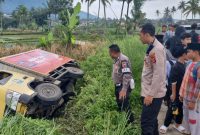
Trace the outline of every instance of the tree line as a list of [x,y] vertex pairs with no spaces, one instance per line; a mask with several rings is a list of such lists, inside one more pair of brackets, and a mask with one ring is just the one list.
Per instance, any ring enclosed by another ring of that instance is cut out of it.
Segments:
[[[195,19],[198,14],[200,17],[200,1],[198,0],[189,0],[188,2],[184,1],[181,1],[177,7],[173,6],[171,9],[168,7],[165,8],[163,13],[164,17],[168,17],[171,16],[173,17],[174,15],[178,10],[181,11],[181,21],[183,17],[184,16],[188,17],[191,13],[192,15],[192,19]],[[161,14],[161,11],[160,10],[156,10],[156,14],[159,18]]]
[[[73,12],[73,8],[72,6],[73,0],[47,0],[47,2],[44,7],[40,8],[34,8],[28,9],[23,5],[19,5],[12,13],[12,18],[3,18],[2,11],[1,14],[1,28],[4,27],[4,28],[11,27],[17,27],[23,29],[27,27],[31,29],[36,29],[41,26],[44,27],[44,26],[48,29],[51,25],[52,21],[51,20],[51,15],[53,15],[60,20],[62,24],[66,25],[69,21],[69,16],[68,12]],[[125,27],[127,31],[132,27],[135,29],[136,27],[145,21],[145,18],[146,14],[142,12],[141,8],[146,0],[116,0],[120,2],[121,2],[121,12],[120,17],[118,22],[118,30],[123,26]],[[181,20],[183,16],[189,17],[187,16],[191,14],[192,14],[192,19],[193,19],[197,16],[195,15],[200,15],[200,11],[199,0],[190,0],[186,2],[185,1],[181,1],[178,6],[178,7],[173,6],[172,8],[166,7],[164,11],[163,12],[163,18],[173,18],[173,17],[177,10],[181,10]],[[106,19],[107,21],[106,10],[110,4],[111,5],[114,0],[85,0],[81,0],[82,3],[87,3],[87,26],[88,26],[90,18],[89,19],[90,12],[90,8],[93,4],[96,1],[98,1],[97,16],[97,23],[100,19],[100,13],[102,9],[103,9],[104,16],[105,24],[106,27]],[[159,18],[162,13],[161,11],[157,10],[156,9],[156,14]],[[1,4],[7,0],[0,0],[0,5],[3,5]],[[123,14],[125,10],[126,14],[124,19]],[[125,4],[127,8],[125,9]],[[103,6],[103,8],[100,6],[104,5]],[[132,7],[129,5],[133,5]],[[2,23],[5,22],[7,23]]]
[[[50,27],[52,22],[51,20],[53,14],[55,17],[55,19],[58,18],[65,24],[67,23],[66,17],[70,18],[68,17],[70,16],[64,16],[64,12],[67,12],[72,13],[73,11],[72,2],[74,1],[70,0],[47,0],[43,7],[37,8],[33,8],[29,9],[24,5],[20,5],[12,12],[11,17],[4,17],[3,14],[2,10],[1,12],[1,28],[15,27],[23,29],[26,27],[27,27],[30,29],[36,29],[39,27]],[[1,5],[7,0],[0,0],[0,5]]]

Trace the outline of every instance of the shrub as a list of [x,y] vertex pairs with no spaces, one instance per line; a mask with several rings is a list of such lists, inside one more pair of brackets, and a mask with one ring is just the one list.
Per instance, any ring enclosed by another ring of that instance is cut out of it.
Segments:
[[54,39],[53,34],[52,32],[48,32],[50,33],[46,36],[48,37],[42,37],[39,39],[39,43],[38,47],[47,48],[51,47],[52,44]]

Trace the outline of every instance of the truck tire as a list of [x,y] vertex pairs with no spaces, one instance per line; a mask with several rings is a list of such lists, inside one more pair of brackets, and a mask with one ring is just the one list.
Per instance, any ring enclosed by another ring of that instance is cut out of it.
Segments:
[[74,78],[82,78],[84,74],[84,72],[80,69],[76,67],[68,67],[66,68],[68,72],[67,76]]
[[62,96],[62,92],[60,88],[57,86],[53,84],[49,83],[43,83],[39,85],[35,88],[35,89],[38,94],[37,95],[38,98],[43,102],[51,103],[56,102],[60,100]]

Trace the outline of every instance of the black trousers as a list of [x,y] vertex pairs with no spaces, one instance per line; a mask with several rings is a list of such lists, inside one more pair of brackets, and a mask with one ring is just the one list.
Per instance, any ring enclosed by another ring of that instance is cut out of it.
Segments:
[[171,86],[172,85],[168,85],[166,86],[167,90],[166,95],[165,94],[164,100],[167,105],[168,107],[169,105],[171,100],[170,97],[172,93]]
[[130,103],[130,96],[131,90],[130,88],[127,90],[126,97],[124,100],[119,99],[119,94],[122,89],[122,86],[115,86],[115,92],[116,100],[118,107],[118,111],[122,112],[123,111],[127,112],[128,118],[128,123],[130,123],[134,122],[134,115],[131,110]]
[[144,103],[144,97],[140,98],[142,99],[142,104],[143,104],[142,108],[141,121],[141,125],[142,131],[141,135],[159,135],[158,128],[158,122],[157,117],[159,113],[163,99],[164,98],[154,98],[151,105],[147,106]]
[[[177,125],[178,124],[182,124],[183,116],[183,103],[178,100],[180,99],[176,99],[175,102],[172,103],[171,101],[170,104],[169,104],[165,119],[164,124],[167,128],[171,123],[172,120],[174,119]],[[176,115],[173,115],[172,104],[175,104],[178,109],[178,115],[174,116]]]

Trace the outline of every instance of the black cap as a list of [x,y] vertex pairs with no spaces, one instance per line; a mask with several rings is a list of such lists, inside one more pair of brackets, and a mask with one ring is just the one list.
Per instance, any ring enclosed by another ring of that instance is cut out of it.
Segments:
[[200,51],[200,44],[198,43],[190,43],[192,44],[188,44],[187,49],[188,50]]

